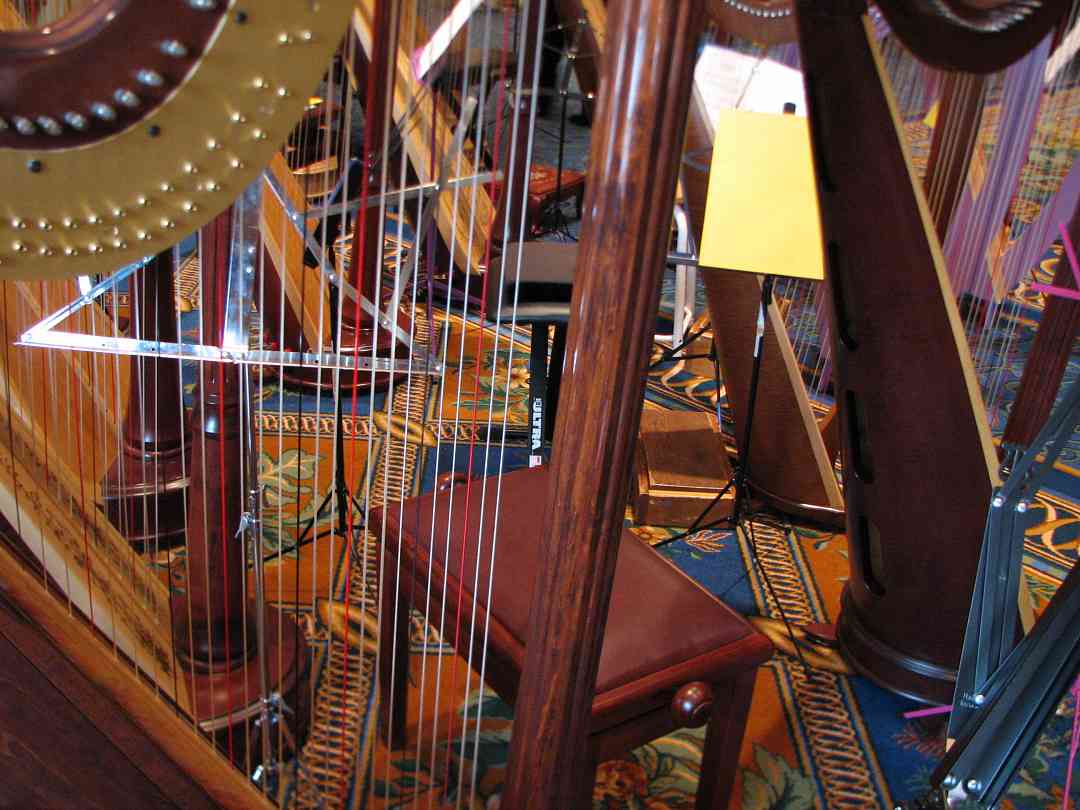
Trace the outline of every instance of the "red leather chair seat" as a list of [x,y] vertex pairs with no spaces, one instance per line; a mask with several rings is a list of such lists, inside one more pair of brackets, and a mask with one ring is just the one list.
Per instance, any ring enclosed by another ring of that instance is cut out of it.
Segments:
[[[433,594],[442,595],[442,569],[450,559],[446,591],[448,607],[453,611],[460,581],[465,583],[464,621],[468,621],[470,600],[477,574],[477,554],[482,561],[475,590],[480,607],[488,608],[488,577],[493,551],[492,617],[516,642],[508,653],[521,669],[535,574],[541,554],[556,553],[541,534],[548,484],[547,467],[510,472],[498,477],[458,484],[445,492],[430,493],[372,512],[371,525],[376,534],[384,528],[389,563],[402,558],[398,543],[406,544],[406,559],[415,559],[425,581],[428,561],[434,559]],[[624,528],[599,667],[594,714],[629,700],[646,698],[696,680],[712,681],[759,664],[771,655],[771,644],[741,617],[698,585],[632,533]]]

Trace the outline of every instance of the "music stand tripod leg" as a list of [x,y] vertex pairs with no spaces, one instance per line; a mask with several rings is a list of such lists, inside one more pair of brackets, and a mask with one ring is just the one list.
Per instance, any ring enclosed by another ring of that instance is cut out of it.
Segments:
[[[698,531],[723,526],[734,528],[740,524],[745,501],[748,476],[753,423],[763,355],[764,332],[773,291],[774,276],[766,275],[762,283],[746,412],[747,416],[743,429],[743,439],[740,445],[739,459],[732,477],[695,520],[688,529],[658,543],[653,547],[661,547]],[[702,523],[705,517],[728,491],[734,489],[734,495],[731,515],[709,523]]]

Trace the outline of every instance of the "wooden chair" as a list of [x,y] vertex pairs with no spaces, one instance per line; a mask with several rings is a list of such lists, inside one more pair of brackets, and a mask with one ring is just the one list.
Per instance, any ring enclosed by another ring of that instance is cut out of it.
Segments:
[[[596,765],[679,728],[708,724],[696,806],[700,810],[727,810],[757,667],[771,656],[772,645],[743,619],[624,528],[599,667],[586,756],[582,758],[580,807],[590,807]],[[432,582],[431,615],[446,607],[446,637],[453,638],[454,622],[460,622],[462,640],[469,638],[473,596],[470,590],[478,552],[478,530],[482,523],[481,572],[486,572],[491,555],[491,536],[499,503],[486,673],[486,681],[505,702],[515,703],[525,648],[534,575],[541,555],[549,552],[540,534],[548,479],[546,466],[504,474],[500,493],[497,477],[473,481],[468,513],[469,541],[462,550],[466,516],[463,481],[447,482],[436,491],[372,512],[371,531],[386,531],[382,608],[384,617],[399,616],[396,628],[380,638],[381,731],[392,747],[403,747],[406,739],[408,606],[423,603],[428,581]],[[482,573],[475,620],[481,629],[487,619],[487,576]],[[464,587],[461,615],[457,615],[458,585]],[[386,714],[390,696],[394,707],[391,728]],[[390,666],[395,648],[398,652],[397,667]],[[480,652],[483,641],[477,637],[475,651]],[[466,571],[461,584],[457,574]]]

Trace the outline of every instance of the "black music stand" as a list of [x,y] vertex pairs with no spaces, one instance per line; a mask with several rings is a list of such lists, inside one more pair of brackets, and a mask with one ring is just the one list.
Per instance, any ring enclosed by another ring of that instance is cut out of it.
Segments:
[[[701,513],[686,530],[654,544],[654,547],[660,547],[703,530],[720,527],[735,529],[741,522],[749,475],[750,453],[754,415],[759,385],[765,329],[768,319],[768,308],[771,304],[775,276],[766,274],[762,283],[754,347],[745,423],[743,427],[743,440],[740,445],[740,455],[733,475]],[[730,490],[734,490],[731,515],[703,524],[704,518]]]
[[[975,801],[979,807],[993,807],[1010,784],[1036,738],[1077,673],[1080,656],[1080,566],[1074,566],[1030,632],[1014,646],[1025,511],[1032,498],[1051,473],[1055,461],[1080,422],[1080,381],[1074,382],[1034,442],[1020,458],[1007,482],[993,494],[961,659],[949,731],[955,741],[931,777],[931,791],[902,806],[908,810],[942,810],[957,800]],[[1009,572],[1003,580],[1000,576],[1002,569]]]

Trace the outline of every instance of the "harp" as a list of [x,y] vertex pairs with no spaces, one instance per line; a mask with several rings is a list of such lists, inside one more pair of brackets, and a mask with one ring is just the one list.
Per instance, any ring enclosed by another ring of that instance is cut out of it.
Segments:
[[[4,644],[19,649],[24,673],[67,665],[46,690],[56,700],[88,697],[78,732],[103,742],[130,793],[194,806],[341,805],[376,792],[373,766],[376,707],[392,700],[372,683],[383,644],[411,626],[408,615],[378,608],[391,584],[386,516],[411,494],[419,450],[448,455],[450,471],[498,470],[511,409],[495,395],[479,406],[477,390],[491,379],[506,393],[523,330],[485,323],[487,272],[502,249],[501,273],[513,273],[524,223],[542,3],[526,2],[518,12],[466,4],[463,18],[410,2],[243,4],[192,0],[162,9],[117,0],[80,5],[25,3],[14,7],[2,65],[19,89],[0,105],[4,154],[20,174],[5,212],[5,342],[6,420]],[[544,530],[554,542],[600,574],[596,587],[571,582],[575,651],[561,663],[579,667],[571,727],[553,731],[569,751],[584,744],[608,596],[612,586],[631,450],[642,394],[644,368],[667,237],[647,224],[670,211],[692,53],[693,4],[622,3],[609,38],[608,87],[599,94],[597,162],[616,161],[591,175],[593,208],[582,248],[571,352],[595,357],[589,373],[570,373],[555,442],[564,447],[541,492],[567,521]],[[644,734],[674,723],[701,724],[714,703],[709,757],[724,765],[714,801],[724,801],[749,698],[748,677],[771,649],[762,636],[634,540],[632,565],[661,566],[670,586],[721,619],[677,674],[634,681]],[[95,57],[110,69],[74,94],[42,101],[30,86],[58,53],[68,66]],[[582,768],[544,800],[518,764],[504,803],[561,806],[585,787]],[[10,719],[28,750],[41,757],[56,728],[31,710]],[[500,362],[466,375],[459,366],[466,340],[488,340]],[[99,773],[87,772],[73,782],[96,801],[116,801]],[[606,709],[610,745],[623,744],[626,697]],[[692,673],[730,673],[731,706]],[[575,426],[602,413],[606,424],[574,447]],[[568,476],[587,455],[612,475]],[[541,711],[545,700],[521,687],[521,712]],[[18,785],[15,796],[48,796],[49,785]],[[475,59],[474,39],[502,47]],[[598,318],[626,328],[594,330],[585,325]],[[664,155],[649,171],[633,155]],[[634,98],[636,124],[620,126]],[[471,480],[448,488],[470,498]],[[523,673],[545,667],[524,659]]]
[[[941,32],[910,45],[917,57],[947,71],[941,75],[940,125],[935,130],[923,184],[905,166],[907,145],[899,134],[886,147],[874,133],[902,132],[886,66],[869,58],[858,70],[838,67],[839,54],[850,54],[861,45],[830,39],[836,28],[812,32],[798,41],[817,153],[865,156],[854,164],[836,157],[853,172],[868,177],[865,155],[890,155],[892,176],[877,180],[905,197],[905,213],[893,212],[879,226],[855,225],[849,218],[859,208],[877,221],[881,208],[866,185],[864,197],[845,197],[827,190],[836,184],[826,171],[832,162],[817,159],[832,292],[823,313],[831,320],[835,444],[843,444],[846,522],[853,564],[838,627],[841,646],[854,667],[887,687],[913,697],[947,703],[951,697],[988,500],[999,473],[987,423],[1001,395],[995,376],[981,371],[984,342],[970,312],[960,318],[952,285],[963,291],[962,279],[947,280],[939,248],[962,193],[973,154],[987,71],[999,70],[1033,48],[1056,24],[1067,29],[1069,16],[1063,6],[1019,15],[1011,32],[1001,25],[1003,9],[956,24],[956,47],[946,48]],[[765,345],[765,418],[759,422],[764,448],[753,467],[778,507],[791,513],[793,503],[826,505],[812,482],[828,481],[824,449],[795,366],[781,314],[774,312]],[[747,368],[738,368],[733,347],[748,345],[753,329],[739,300],[757,301],[752,281],[704,272],[723,375],[738,423],[748,387]],[[786,5],[717,3],[712,11],[723,33],[772,47],[795,38],[795,8]],[[696,97],[689,113],[686,149],[692,157],[708,150],[712,140],[707,113]],[[881,5],[893,35],[904,43],[933,14]],[[691,213],[700,224],[704,207],[705,177],[689,159],[682,176]],[[1072,332],[1029,362],[1026,373],[1034,381],[1067,354]],[[927,375],[907,362],[906,344],[939,346],[942,365]],[[1041,420],[1025,416],[1030,402],[1043,417],[1050,407],[1045,395],[1030,397],[1022,387],[1009,424]],[[837,253],[842,241],[828,236],[836,217],[846,217],[847,238],[862,251],[850,264]],[[603,8],[583,5],[576,17],[588,21],[594,34],[583,39],[589,46],[603,39]],[[924,245],[920,259],[890,266],[891,247],[916,239]],[[930,594],[941,607],[941,623],[925,633],[917,617]],[[857,359],[856,319],[875,346],[872,361]],[[961,482],[947,508],[934,500],[945,480]],[[883,452],[888,484],[877,483],[867,461]],[[818,58],[833,72],[826,91],[817,88]],[[991,254],[986,244],[971,236],[968,254]],[[813,22],[832,14],[823,7],[801,12]],[[1041,388],[1056,390],[1059,377],[1052,372]],[[946,452],[939,448],[944,434],[956,440]],[[846,147],[838,147],[840,130],[853,137]],[[923,305],[941,300],[943,306],[932,315]],[[912,525],[939,527],[932,531],[911,534]],[[892,390],[907,372],[919,377]],[[887,516],[886,500],[905,513]],[[979,353],[980,373],[972,367],[971,352]],[[861,110],[856,124],[848,120],[851,108]],[[888,162],[875,156],[874,171]],[[881,375],[890,358],[896,367]]]
[[[0,100],[0,144],[12,178],[0,246],[5,334],[1,506],[5,517],[3,641],[70,703],[86,695],[84,719],[134,768],[125,785],[190,806],[342,806],[379,793],[374,771],[378,715],[393,729],[392,691],[375,683],[420,630],[423,655],[452,642],[464,656],[494,644],[472,586],[448,623],[410,617],[390,596],[404,576],[401,529],[409,512],[444,498],[460,516],[497,505],[512,393],[526,345],[514,323],[491,330],[483,303],[490,267],[513,273],[523,228],[543,2],[527,0],[516,14],[468,3],[462,19],[407,0],[257,4],[177,0],[170,13],[123,0],[102,0],[55,21],[27,2],[13,16],[31,30],[3,33],[0,70],[27,73],[53,44],[75,65],[97,53],[116,68],[75,97],[30,92]],[[566,807],[582,800],[595,716],[617,737],[624,717],[594,704],[610,601],[617,582],[623,509],[667,232],[687,109],[699,4],[622,0],[590,35],[601,50],[593,151],[568,343],[568,366],[547,483],[533,485],[544,546],[517,657],[515,739],[502,796],[503,807]],[[698,806],[721,806],[748,699],[747,675],[770,651],[762,638],[691,585],[672,581],[726,621],[728,637],[708,637],[699,657],[729,676],[703,686],[672,666],[633,697],[645,729],[702,721],[711,702],[709,762],[722,776]],[[417,502],[411,476],[421,452],[440,458],[438,495]],[[448,665],[439,688],[465,693],[477,678]],[[461,758],[458,785],[471,802],[478,783]],[[454,744],[468,751],[469,715],[452,727]],[[468,573],[485,586],[494,573],[490,562]]]

